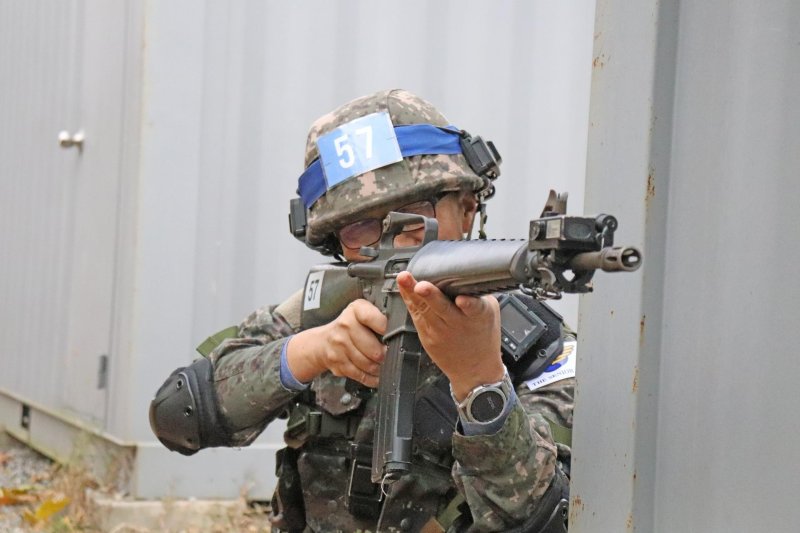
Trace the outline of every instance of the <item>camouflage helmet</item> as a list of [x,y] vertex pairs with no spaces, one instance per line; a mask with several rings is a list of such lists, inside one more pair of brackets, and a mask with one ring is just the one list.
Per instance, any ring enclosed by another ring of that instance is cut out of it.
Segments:
[[[393,208],[433,197],[442,192],[464,190],[486,193],[492,189],[491,180],[485,176],[479,176],[469,165],[464,155],[433,154],[405,157],[398,162],[369,171],[337,184],[316,200],[308,209],[305,243],[326,253],[336,252],[335,231],[350,223],[370,216],[381,216]],[[305,153],[305,169],[320,157],[316,140],[334,129],[355,119],[379,112],[387,112],[393,126],[425,124],[441,127],[449,126],[449,122],[433,105],[416,95],[404,90],[395,89],[382,91],[356,99],[317,119],[312,125],[308,134]]]

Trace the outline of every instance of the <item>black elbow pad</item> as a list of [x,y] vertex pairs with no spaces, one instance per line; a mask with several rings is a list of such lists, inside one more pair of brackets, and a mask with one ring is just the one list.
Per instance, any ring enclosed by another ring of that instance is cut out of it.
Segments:
[[175,370],[158,390],[150,405],[149,418],[152,431],[167,448],[185,455],[191,455],[206,447],[230,445],[230,433],[224,425],[219,409],[214,383],[214,368],[207,358],[199,358],[187,367],[182,367]]

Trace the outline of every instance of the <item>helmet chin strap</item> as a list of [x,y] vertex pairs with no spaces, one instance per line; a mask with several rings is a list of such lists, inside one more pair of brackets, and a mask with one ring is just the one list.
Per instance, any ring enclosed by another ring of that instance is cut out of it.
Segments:
[[487,236],[485,230],[485,225],[488,218],[486,211],[486,205],[484,202],[480,202],[478,209],[479,217],[480,217],[479,224],[479,239],[486,240]]
[[487,236],[485,230],[485,225],[488,217],[486,211],[486,205],[482,198],[478,198],[478,207],[476,211],[476,217],[473,218],[469,231],[467,235],[467,240],[472,240],[472,232],[474,228],[475,218],[479,218],[479,225],[478,238],[481,240],[486,240]]

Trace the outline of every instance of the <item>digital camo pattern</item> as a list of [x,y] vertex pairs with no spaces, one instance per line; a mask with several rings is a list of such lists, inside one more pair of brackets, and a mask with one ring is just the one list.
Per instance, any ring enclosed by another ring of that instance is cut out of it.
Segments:
[[[314,380],[315,404],[303,404],[305,395],[288,391],[279,383],[280,353],[285,337],[296,331],[271,306],[252,313],[240,328],[240,338],[226,341],[212,353],[219,399],[228,423],[237,430],[232,445],[248,445],[269,422],[286,410],[290,411],[286,441],[300,451],[298,461],[308,532],[359,531],[379,531],[379,523],[373,519],[358,518],[347,512],[346,497],[351,461],[350,443],[368,446],[372,442],[377,397],[369,392],[364,395],[345,385],[345,379],[325,374]],[[455,420],[440,425],[443,438],[415,439],[414,462],[410,474],[392,485],[380,521],[380,531],[418,531],[441,513],[459,491],[465,496],[478,531],[504,531],[527,518],[550,483],[555,471],[557,453],[546,417],[571,428],[573,380],[565,380],[532,392],[523,385],[517,388],[519,402],[500,431],[494,435],[464,436],[453,432]],[[307,413],[314,410],[337,413],[334,419],[344,421],[341,432],[348,432],[350,438],[320,437],[304,432]],[[420,369],[419,391],[436,383],[442,373],[429,359],[425,358]]]
[[520,387],[518,395],[521,403],[530,410],[541,413],[549,420],[561,426],[571,429],[573,425],[573,412],[572,408],[575,384],[575,378],[569,378],[555,382],[531,392],[527,387]]
[[480,502],[479,506],[469,504],[478,531],[501,531],[533,514],[537,504],[551,483],[556,470],[557,451],[551,435],[549,425],[539,412],[526,413],[520,405],[516,405],[502,429],[495,435],[466,436],[455,434],[453,450],[457,462],[454,467],[454,474],[468,502]]
[[[316,202],[309,211],[306,240],[311,245],[320,244],[326,236],[348,223],[371,216],[383,216],[391,209],[424,199],[429,199],[441,192],[465,189],[477,191],[487,186],[488,182],[474,173],[462,154],[452,155],[424,155],[405,158],[400,162],[370,171],[336,185]],[[396,89],[383,91],[356,99],[323,116],[312,124],[307,139],[305,157],[305,168],[318,158],[316,139],[339,126],[360,117],[382,111],[388,112],[394,126],[425,123],[440,126],[448,126],[446,118],[429,103],[416,95],[403,90]]]
[[[573,428],[573,412],[575,388],[575,378],[568,378],[550,384],[532,392],[524,385],[518,388],[518,397],[527,412],[541,413],[547,421],[552,422],[570,430]],[[557,443],[558,461],[568,469],[571,462],[571,448],[565,444]]]
[[222,412],[234,433],[233,437],[236,446],[249,445],[269,423],[285,409],[286,404],[296,396],[296,392],[286,390],[274,376],[280,372],[280,354],[287,337],[296,332],[280,315],[274,313],[275,306],[261,308],[249,315],[240,326],[238,338],[227,339],[211,352],[209,358],[215,367],[215,387]]

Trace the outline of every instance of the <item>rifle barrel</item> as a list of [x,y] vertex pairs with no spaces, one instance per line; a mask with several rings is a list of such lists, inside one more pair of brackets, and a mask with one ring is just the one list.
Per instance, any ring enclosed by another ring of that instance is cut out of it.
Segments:
[[586,271],[598,269],[608,272],[623,271],[632,272],[638,269],[641,265],[641,253],[638,248],[631,246],[624,247],[607,247],[595,252],[586,252],[576,255],[569,263],[570,268],[576,271]]

